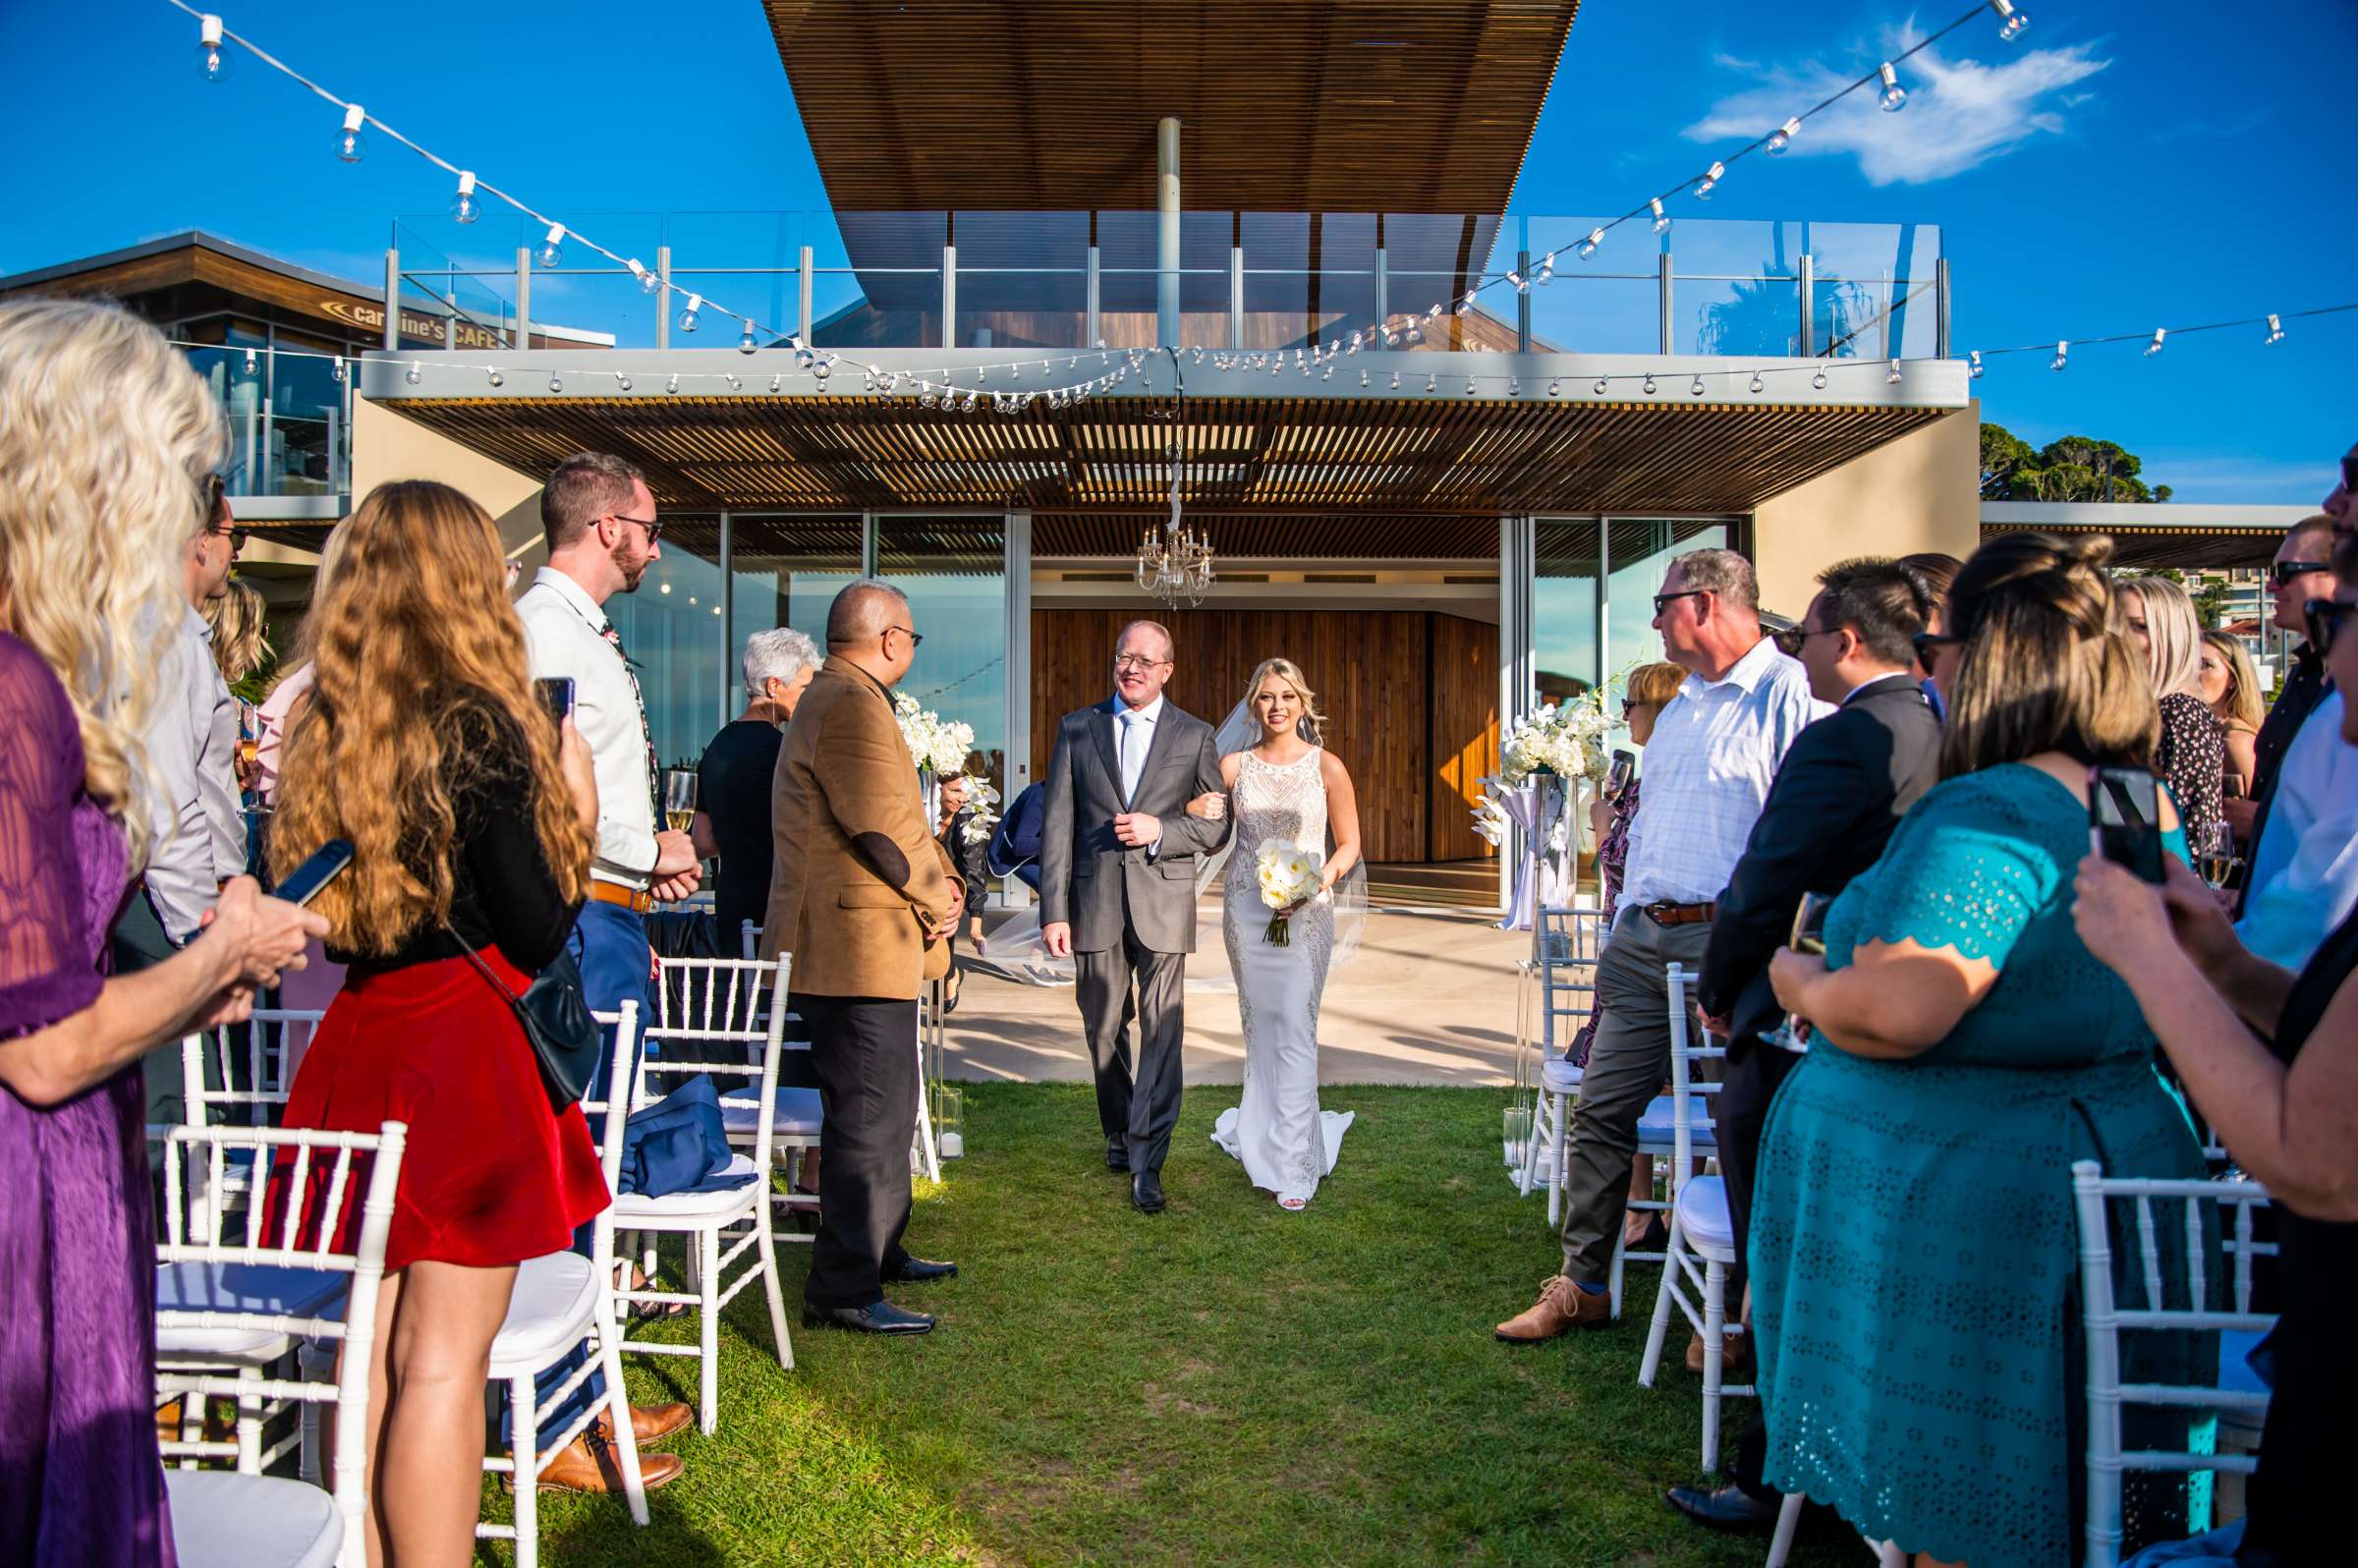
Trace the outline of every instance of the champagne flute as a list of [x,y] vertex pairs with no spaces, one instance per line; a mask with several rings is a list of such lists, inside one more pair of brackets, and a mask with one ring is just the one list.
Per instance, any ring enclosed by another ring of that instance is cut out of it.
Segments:
[[[1797,952],[1823,955],[1825,950],[1823,932],[1826,915],[1833,901],[1831,896],[1812,892],[1804,894],[1797,909],[1788,945]],[[1761,1036],[1765,1042],[1788,1051],[1805,1054],[1808,1049],[1806,1038],[1799,1031],[1805,1023],[1789,1013],[1776,1029]]]
[[2214,830],[2208,847],[2196,857],[2196,864],[2206,883],[2216,889],[2228,887],[2243,864],[2242,858],[2236,854],[2232,829],[2229,822],[2222,818],[2214,825]]
[[670,830],[684,833],[690,831],[698,802],[699,774],[693,769],[674,768],[663,771],[663,801],[666,825]]

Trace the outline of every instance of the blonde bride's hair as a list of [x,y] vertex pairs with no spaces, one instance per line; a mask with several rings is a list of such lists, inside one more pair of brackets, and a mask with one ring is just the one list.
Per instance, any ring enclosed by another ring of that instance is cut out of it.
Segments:
[[1305,679],[1300,668],[1290,660],[1282,657],[1273,657],[1263,661],[1251,675],[1244,700],[1248,712],[1268,675],[1276,675],[1292,686],[1305,711],[1297,729],[1308,731],[1303,737],[1315,745],[1321,745],[1324,716],[1318,706],[1316,694]]
[[181,568],[214,495],[206,481],[227,454],[226,434],[218,407],[196,372],[155,328],[115,306],[38,297],[0,305],[0,600],[6,600],[6,628],[42,657],[67,691],[81,733],[84,789],[122,823],[134,866],[142,865],[154,825],[151,807],[159,796],[140,739],[155,705],[156,672],[185,621]]

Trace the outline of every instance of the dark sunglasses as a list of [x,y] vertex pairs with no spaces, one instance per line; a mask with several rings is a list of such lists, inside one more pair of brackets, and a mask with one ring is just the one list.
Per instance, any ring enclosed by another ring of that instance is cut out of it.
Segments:
[[1683,598],[1701,596],[1713,590],[1681,590],[1676,592],[1658,593],[1653,596],[1654,614],[1658,618],[1672,601]]
[[2305,601],[2304,618],[2311,647],[2321,658],[2329,654],[2344,620],[2355,606],[2329,598],[2312,598]]
[[2306,574],[2330,572],[2332,568],[2329,562],[2289,561],[2274,564],[2271,569],[2270,580],[2274,587],[2281,588],[2288,586],[2298,578]]
[[1833,635],[1843,629],[1838,627],[1814,629],[1795,627],[1774,631],[1769,634],[1770,640],[1777,649],[1788,656],[1799,656],[1808,639],[1815,636]]
[[1961,645],[1965,640],[1961,637],[1924,632],[1911,636],[1911,644],[1919,663],[1929,669],[1938,648],[1945,646]]

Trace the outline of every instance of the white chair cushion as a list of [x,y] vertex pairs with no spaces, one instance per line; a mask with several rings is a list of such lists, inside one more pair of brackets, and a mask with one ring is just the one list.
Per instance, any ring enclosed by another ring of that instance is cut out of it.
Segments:
[[1577,1092],[1585,1070],[1565,1059],[1551,1057],[1546,1060],[1543,1068],[1543,1082],[1545,1089],[1552,1092],[1565,1093]]
[[175,1549],[182,1568],[326,1568],[334,1562],[344,1540],[343,1522],[328,1491],[301,1482],[219,1471],[167,1469],[165,1473]]
[[569,1251],[525,1261],[519,1268],[508,1312],[491,1349],[490,1377],[501,1379],[538,1371],[586,1339],[596,1309],[596,1283],[590,1260]]
[[[1651,1101],[1639,1122],[1637,1134],[1641,1147],[1652,1153],[1675,1146],[1675,1111],[1671,1095],[1662,1095]],[[1710,1113],[1709,1097],[1689,1093],[1688,1108],[1691,1148],[1707,1152],[1716,1149],[1714,1134],[1707,1119]]]
[[[773,1133],[816,1138],[821,1129],[821,1102],[817,1089],[780,1086],[774,1091]],[[721,1096],[720,1103],[726,1133],[733,1137],[752,1137],[757,1131],[758,1103],[757,1091],[740,1091]]]
[[1712,1175],[1692,1178],[1683,1186],[1675,1207],[1680,1223],[1682,1241],[1703,1258],[1730,1264],[1734,1261],[1732,1225],[1722,1177]]
[[[260,1264],[183,1261],[157,1265],[156,1311],[203,1312],[306,1317],[336,1316],[349,1284],[349,1275],[321,1270]],[[287,1336],[268,1326],[193,1327],[158,1324],[158,1356],[170,1360],[267,1361],[285,1352]]]
[[721,1175],[732,1184],[715,1191],[674,1194],[651,1198],[630,1193],[616,1199],[611,1212],[618,1228],[629,1229],[634,1222],[662,1220],[687,1221],[722,1216],[745,1208],[756,1174],[751,1159],[745,1153],[736,1153]]

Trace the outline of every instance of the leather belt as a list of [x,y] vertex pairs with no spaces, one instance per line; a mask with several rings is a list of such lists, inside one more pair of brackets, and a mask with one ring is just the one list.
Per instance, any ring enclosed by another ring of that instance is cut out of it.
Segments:
[[649,890],[630,888],[617,883],[593,879],[590,885],[590,896],[592,900],[625,908],[635,913],[644,915],[651,909],[653,900]]
[[1670,925],[1712,922],[1715,918],[1716,908],[1715,902],[1685,904],[1657,902],[1644,906],[1644,911],[1659,924]]

